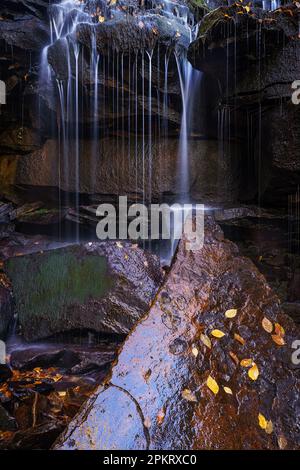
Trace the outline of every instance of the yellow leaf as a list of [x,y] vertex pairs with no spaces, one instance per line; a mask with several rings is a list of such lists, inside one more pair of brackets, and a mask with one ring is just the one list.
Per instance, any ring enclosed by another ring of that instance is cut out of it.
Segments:
[[260,413],[259,412],[258,418],[258,422],[260,427],[265,430],[267,427],[268,422],[264,416]]
[[197,359],[197,357],[199,353],[198,349],[195,347],[193,347],[192,349],[192,353]]
[[226,335],[225,334],[225,333],[220,330],[216,329],[215,329],[211,331],[211,335],[217,338],[221,338]]
[[230,387],[224,386],[223,388],[226,394],[227,393],[228,394],[233,395],[233,393]]
[[267,434],[272,434],[273,430],[273,424],[271,420],[267,422],[267,425],[265,430]]
[[206,383],[208,387],[215,395],[218,394],[219,390],[219,387],[216,381],[209,375]]
[[247,12],[247,14],[250,10],[250,8],[247,4],[247,6],[245,6],[245,8]]
[[105,17],[103,16],[99,16],[98,18],[98,22],[101,23],[103,23],[105,21]]
[[268,318],[264,317],[262,321],[262,326],[265,331],[269,333],[271,333],[273,330],[273,325],[272,323]]
[[259,375],[259,371],[257,366],[254,362],[254,365],[250,368],[248,372],[248,376],[254,381],[257,380],[257,379]]
[[211,349],[212,346],[210,338],[206,335],[205,334],[201,334],[200,339],[204,345]]
[[253,360],[251,359],[243,359],[240,361],[240,365],[243,367],[251,367],[253,363]]
[[197,402],[197,399],[195,395],[188,389],[184,389],[182,392],[182,397],[186,400],[192,402]]
[[243,345],[245,345],[246,342],[239,334],[235,333],[234,335],[234,339],[241,343]]
[[283,338],[281,337],[283,336],[276,335],[272,335],[272,338],[275,343],[280,346],[286,345],[285,344],[285,342]]
[[228,318],[234,318],[237,314],[237,309],[229,309],[231,310],[227,310],[225,313],[225,317]]

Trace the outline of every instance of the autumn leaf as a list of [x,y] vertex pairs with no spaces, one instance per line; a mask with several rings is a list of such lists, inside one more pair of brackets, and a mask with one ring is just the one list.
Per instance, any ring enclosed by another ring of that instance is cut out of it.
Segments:
[[284,336],[285,335],[285,331],[283,327],[278,323],[275,323],[275,331],[276,335],[280,336]]
[[123,247],[122,243],[118,241],[117,243],[116,241],[116,246],[121,249],[122,247],[123,249]]
[[219,387],[216,381],[209,375],[206,383],[208,387],[215,395],[218,394],[219,390]]
[[224,386],[223,387],[223,388],[226,394],[234,395],[233,394],[233,393],[230,387]]
[[162,409],[158,412],[157,417],[157,422],[160,426],[163,422],[165,417],[165,413],[164,409]]
[[200,339],[204,345],[211,349],[212,346],[210,338],[206,335],[205,334],[201,334]]
[[221,338],[225,336],[225,333],[220,330],[216,329],[215,329],[211,331],[211,335],[217,338]]
[[260,427],[265,430],[267,427],[268,422],[264,416],[263,414],[259,413],[258,418],[258,422]]
[[199,353],[198,349],[195,347],[193,347],[192,350],[192,354],[193,354],[196,359]]
[[182,397],[186,400],[190,402],[197,402],[197,399],[195,395],[188,389],[184,389],[182,392]]
[[265,431],[268,434],[272,434],[273,430],[273,424],[271,420],[267,422],[267,425]]
[[230,351],[229,354],[232,359],[236,364],[237,365],[239,364],[239,360],[237,356],[234,352]]
[[257,365],[254,363],[252,367],[248,370],[248,376],[254,381],[256,381],[259,375],[259,371]]
[[243,359],[240,361],[240,365],[243,367],[251,367],[253,363],[253,361],[254,360],[250,359],[246,358],[248,359]]
[[285,449],[287,445],[287,441],[285,437],[283,436],[279,436],[278,439],[278,445],[281,450]]
[[237,309],[229,309],[231,310],[227,310],[225,313],[225,317],[231,319],[229,318],[234,318],[237,314]]
[[268,318],[264,317],[262,321],[262,326],[265,331],[269,333],[271,333],[273,330],[273,325],[272,323]]
[[146,417],[144,421],[144,425],[148,430],[151,426],[151,419],[148,417]]
[[272,335],[272,338],[275,343],[280,346],[286,345],[285,344],[285,342],[283,338],[281,337],[283,336],[276,335]]
[[246,342],[239,334],[235,333],[234,335],[234,339],[240,343],[240,344],[245,345]]

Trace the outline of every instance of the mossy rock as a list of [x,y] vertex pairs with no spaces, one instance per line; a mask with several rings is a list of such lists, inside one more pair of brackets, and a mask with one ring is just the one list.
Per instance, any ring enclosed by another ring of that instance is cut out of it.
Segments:
[[[4,267],[5,272],[11,280],[16,311],[21,330],[26,340],[45,338],[61,332],[73,330],[92,330],[105,333],[127,334],[135,323],[146,310],[157,289],[159,276],[154,274],[159,268],[157,260],[151,254],[148,263],[153,272],[153,280],[146,272],[145,264],[146,257],[141,249],[132,250],[129,243],[119,255],[117,245],[111,241],[84,245],[73,245],[68,247],[16,257],[7,260]],[[138,279],[144,279],[145,286],[138,285]],[[126,263],[122,257],[126,255]]]

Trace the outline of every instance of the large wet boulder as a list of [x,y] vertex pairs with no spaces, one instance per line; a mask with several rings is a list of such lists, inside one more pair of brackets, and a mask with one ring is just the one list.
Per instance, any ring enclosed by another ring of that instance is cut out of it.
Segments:
[[90,330],[102,333],[127,334],[148,309],[155,296],[163,277],[158,258],[127,242],[118,243],[107,241],[71,246],[55,250],[43,251],[41,246],[39,252],[27,255],[19,251],[18,256],[5,260],[4,271],[11,281],[16,313],[22,334],[26,340],[40,339],[71,330]]
[[250,260],[239,255],[236,245],[224,239],[222,231],[212,220],[207,219],[205,229],[205,244],[198,252],[188,251],[186,237],[181,241],[175,262],[167,279],[148,315],[140,322],[125,342],[111,376],[83,408],[56,443],[55,449],[259,449],[300,448],[299,416],[300,370],[292,363],[293,341],[299,338],[300,331],[289,317],[282,313],[279,300]]

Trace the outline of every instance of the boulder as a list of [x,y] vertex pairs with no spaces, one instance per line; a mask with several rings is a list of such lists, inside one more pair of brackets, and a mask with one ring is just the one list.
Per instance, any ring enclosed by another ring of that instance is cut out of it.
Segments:
[[187,251],[187,238],[181,240],[176,259],[169,275],[148,315],[141,321],[127,339],[107,381],[85,405],[56,443],[55,449],[134,449],[177,450],[216,449],[298,449],[300,444],[299,416],[300,370],[292,361],[293,343],[299,336],[300,332],[291,319],[282,312],[279,300],[250,260],[239,255],[236,245],[224,239],[222,231],[211,219],[207,218],[205,228],[205,240],[203,248],[197,252]]
[[4,269],[11,281],[18,320],[23,336],[27,341],[48,337],[60,332],[83,329],[104,333],[127,334],[148,309],[154,298],[163,278],[163,274],[157,257],[127,242],[119,243],[110,241],[71,246],[65,248],[21,256],[8,259],[4,264]]

